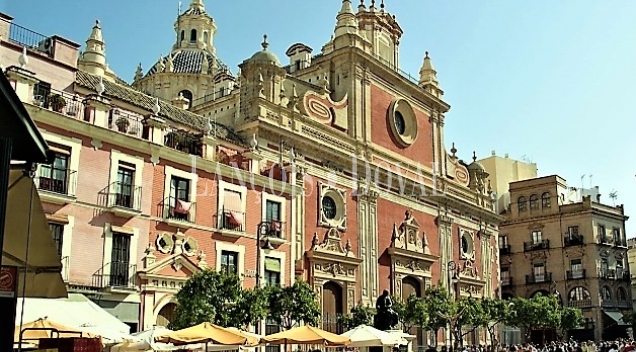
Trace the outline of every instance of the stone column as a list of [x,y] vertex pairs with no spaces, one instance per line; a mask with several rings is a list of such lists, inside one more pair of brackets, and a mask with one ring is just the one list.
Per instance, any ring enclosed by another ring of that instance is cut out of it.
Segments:
[[[91,94],[85,100],[86,105],[89,107],[90,115],[88,121],[97,126],[108,128],[108,121],[109,113],[111,109],[111,100],[101,95]],[[115,120],[111,122],[115,125]]]
[[[9,81],[13,82],[15,91],[20,100],[24,103],[31,103],[35,104],[34,98],[33,93],[34,95],[33,86],[40,81],[35,77],[35,73],[15,66],[12,66],[6,69],[6,75]],[[41,97],[43,102],[47,97]]]
[[164,132],[166,125],[167,127],[165,120],[162,119],[155,115],[150,115],[145,118],[145,123],[150,129],[149,133],[150,141],[157,144],[164,145]]
[[360,264],[361,298],[363,303],[373,306],[374,300],[378,295],[378,268],[377,264],[378,258],[377,205],[378,192],[371,188],[362,181],[358,186],[357,208],[358,212],[358,225],[359,257],[364,261]]
[[246,158],[249,159],[249,171],[252,173],[256,174],[260,174],[260,163],[262,159],[263,161],[263,157],[261,154],[258,150],[252,150],[247,152],[246,152],[242,155]]

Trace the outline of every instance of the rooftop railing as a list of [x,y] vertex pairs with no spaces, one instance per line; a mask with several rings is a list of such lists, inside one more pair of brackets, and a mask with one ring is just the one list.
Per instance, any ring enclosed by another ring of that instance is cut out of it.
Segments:
[[[9,34],[8,41],[18,45],[27,47],[33,50],[41,52],[48,55],[51,55],[51,49],[52,43],[50,38],[44,35],[21,26],[14,23],[9,23]],[[7,22],[4,18],[0,20]]]
[[82,97],[78,95],[62,91],[58,91],[50,88],[42,88],[34,92],[32,104],[47,109],[78,119],[83,119],[85,108]]
[[109,115],[109,119],[108,124],[110,129],[133,136],[137,138],[141,138],[143,129],[143,117],[138,115],[131,114],[120,109],[112,109]]

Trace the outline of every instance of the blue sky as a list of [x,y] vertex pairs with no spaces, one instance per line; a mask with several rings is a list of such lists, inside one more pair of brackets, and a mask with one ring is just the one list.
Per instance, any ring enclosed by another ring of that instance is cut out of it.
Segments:
[[[560,174],[572,186],[581,187],[581,175],[593,175],[593,184],[600,186],[606,203],[613,203],[607,196],[613,190],[618,191],[617,204],[625,203],[628,214],[636,212],[636,22],[636,0],[539,0],[535,1],[493,0],[468,1],[428,0],[386,0],[387,10],[395,14],[404,31],[401,43],[400,64],[402,69],[417,76],[425,50],[430,52],[447,101],[453,106],[447,116],[445,139],[448,147],[455,141],[461,157],[468,160],[475,149],[479,158],[487,156],[495,149],[500,156],[507,152],[513,158],[527,158],[537,163],[541,175]],[[175,37],[173,26],[179,1],[167,0],[119,0],[99,1],[69,0],[50,2],[39,0],[0,0],[0,11],[13,15],[16,23],[46,35],[57,34],[81,43],[87,38],[95,19],[102,21],[109,65],[123,78],[130,81],[139,62],[147,69],[162,55],[169,51]],[[218,56],[236,72],[236,65],[259,49],[263,33],[268,34],[272,50],[282,58],[288,46],[296,41],[308,44],[317,53],[332,33],[341,0],[239,0],[229,1],[207,0],[205,9],[217,20],[218,32],[215,40]],[[627,222],[628,237],[636,237],[636,231]],[[587,188],[591,180],[586,176],[584,183]],[[183,8],[189,4],[189,0],[183,0]]]

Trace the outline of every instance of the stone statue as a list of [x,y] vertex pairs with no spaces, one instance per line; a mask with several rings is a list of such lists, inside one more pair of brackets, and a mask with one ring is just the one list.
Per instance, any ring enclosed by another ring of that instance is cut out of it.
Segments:
[[389,295],[389,290],[384,290],[381,296],[377,298],[376,305],[377,314],[374,317],[374,327],[380,330],[390,330],[394,328],[398,323],[398,315],[392,308],[393,303]]

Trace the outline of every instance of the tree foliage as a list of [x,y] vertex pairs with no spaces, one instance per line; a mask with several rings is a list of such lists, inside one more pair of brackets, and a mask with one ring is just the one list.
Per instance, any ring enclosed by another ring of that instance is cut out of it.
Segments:
[[274,320],[285,329],[290,329],[296,324],[302,322],[315,326],[318,324],[321,312],[321,309],[317,301],[315,293],[307,283],[303,281],[295,281],[293,285],[287,287],[271,286],[266,289],[268,297],[269,310],[267,317]]
[[560,327],[563,330],[570,330],[578,328],[582,325],[583,321],[583,315],[580,309],[576,308],[568,307],[561,310]]
[[352,308],[349,314],[343,315],[339,317],[339,323],[347,330],[354,328],[361,325],[372,325],[374,315],[373,311],[370,307],[359,304]]
[[190,327],[207,321],[221,326],[244,328],[256,322],[264,317],[267,307],[266,293],[261,289],[243,290],[240,278],[236,275],[208,270],[203,270],[190,277],[176,296],[177,304],[175,320],[170,323],[170,328],[176,330]]
[[536,295],[529,299],[519,297],[511,299],[511,314],[508,323],[513,326],[526,329],[526,331],[542,329],[558,329],[560,326],[560,320],[561,310],[557,299],[553,296],[540,295]]

